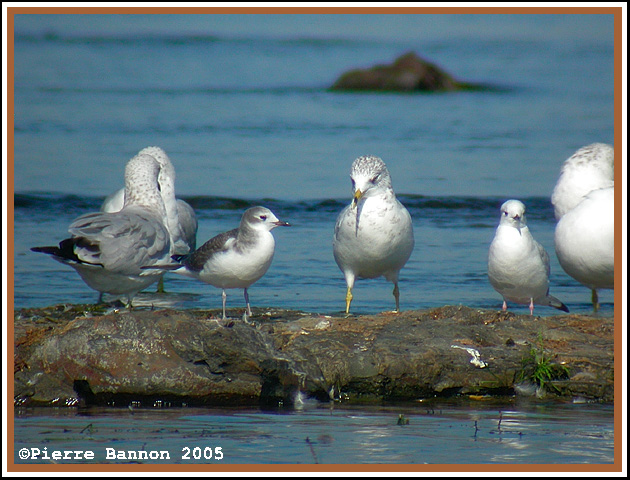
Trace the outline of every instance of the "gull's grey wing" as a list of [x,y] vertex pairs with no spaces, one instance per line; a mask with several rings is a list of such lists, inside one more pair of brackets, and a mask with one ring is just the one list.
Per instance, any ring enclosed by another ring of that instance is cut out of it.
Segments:
[[539,243],[535,241],[535,244],[537,248],[542,261],[545,267],[547,276],[548,278],[550,275],[550,259],[548,254],[544,247]]
[[73,237],[82,239],[74,247],[75,253],[81,261],[100,265],[113,272],[132,275],[146,274],[140,267],[168,261],[169,257],[170,244],[169,233],[162,223],[155,216],[141,208],[131,208],[115,213],[106,213],[100,212],[84,215],[78,218],[70,225],[69,230]]
[[188,252],[193,252],[196,248],[196,239],[198,227],[198,222],[193,208],[183,200],[177,199],[177,206],[178,216],[182,237],[189,248]]

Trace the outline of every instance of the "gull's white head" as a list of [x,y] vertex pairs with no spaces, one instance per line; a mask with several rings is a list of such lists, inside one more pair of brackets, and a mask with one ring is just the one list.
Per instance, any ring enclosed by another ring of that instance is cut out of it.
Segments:
[[520,232],[522,228],[526,227],[527,224],[525,214],[525,205],[519,200],[512,199],[505,202],[501,207],[501,211],[500,226],[510,226],[517,229]]
[[391,184],[391,177],[385,164],[379,157],[373,156],[361,156],[353,162],[350,175],[353,189],[353,206],[356,206],[359,201],[363,198],[389,190],[393,192]]
[[265,231],[269,231],[278,226],[290,226],[288,222],[280,221],[268,208],[260,206],[250,208],[244,212],[241,222],[241,225],[256,230]]

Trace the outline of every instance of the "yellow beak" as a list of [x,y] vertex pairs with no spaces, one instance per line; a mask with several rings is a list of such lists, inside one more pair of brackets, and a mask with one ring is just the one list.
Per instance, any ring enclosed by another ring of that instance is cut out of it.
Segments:
[[352,208],[356,207],[359,201],[362,197],[364,193],[361,190],[357,189],[353,197],[352,204]]

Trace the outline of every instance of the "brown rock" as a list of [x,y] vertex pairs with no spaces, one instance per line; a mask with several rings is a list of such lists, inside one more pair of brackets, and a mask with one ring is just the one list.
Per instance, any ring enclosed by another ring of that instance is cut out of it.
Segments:
[[436,397],[492,395],[501,397],[535,393],[521,377],[533,351],[543,351],[549,362],[566,367],[567,375],[546,381],[545,395],[571,399],[576,397],[609,402],[613,401],[613,319],[578,315],[540,317],[451,306],[428,310],[354,317],[322,317],[294,311],[257,309],[252,320],[220,320],[216,311],[135,310],[98,314],[89,306],[76,305],[22,310],[15,313],[15,403],[30,405],[74,405],[78,403],[126,406],[132,402],[180,405],[292,405],[297,391],[322,401],[339,400],[354,402],[408,401]]
[[379,65],[366,69],[355,69],[342,74],[332,86],[331,90],[354,90],[410,92],[415,91],[453,91],[467,89],[481,89],[483,86],[458,81],[436,65],[421,58],[413,52],[409,52],[396,59],[391,65]]

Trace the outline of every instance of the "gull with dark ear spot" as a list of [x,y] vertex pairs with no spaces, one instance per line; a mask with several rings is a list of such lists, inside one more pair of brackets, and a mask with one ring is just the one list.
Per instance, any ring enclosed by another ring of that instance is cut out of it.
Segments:
[[346,314],[348,315],[353,297],[352,292],[356,278],[375,278],[383,276],[394,284],[395,311],[399,312],[399,289],[398,285],[399,273],[410,257],[414,246],[414,240],[411,217],[408,211],[397,199],[392,186],[389,172],[385,164],[380,158],[373,156],[361,156],[354,161],[351,168],[352,194],[351,204],[344,208],[338,216],[335,227],[333,241],[333,252],[336,263],[344,275],[347,286],[346,301]]
[[244,289],[247,317],[252,315],[249,301],[248,288],[265,274],[271,265],[275,249],[275,242],[271,230],[279,226],[291,226],[286,222],[280,221],[268,208],[258,206],[247,209],[243,214],[238,228],[220,234],[212,238],[195,251],[185,255],[172,255],[173,260],[178,264],[163,265],[159,266],[175,273],[197,279],[222,289],[223,319],[226,319],[226,289],[240,288]]
[[129,307],[136,293],[159,280],[164,271],[160,269],[142,269],[168,261],[171,247],[169,231],[166,226],[166,213],[158,184],[159,165],[151,155],[138,154],[127,163],[125,171],[125,203],[120,211],[113,213],[97,212],[84,215],[74,220],[68,229],[71,237],[60,242],[59,246],[35,247],[30,250],[51,255],[54,259],[75,269],[88,286],[99,292],[99,302],[103,293],[127,296]]
[[507,301],[529,305],[530,312],[533,316],[534,304],[553,307],[568,312],[568,308],[559,300],[549,294],[550,259],[543,246],[534,239],[528,228],[525,216],[525,205],[518,200],[508,200],[501,207],[501,218],[494,237],[489,249],[488,262],[488,274],[489,280],[494,289],[504,297],[503,310],[507,311]]

